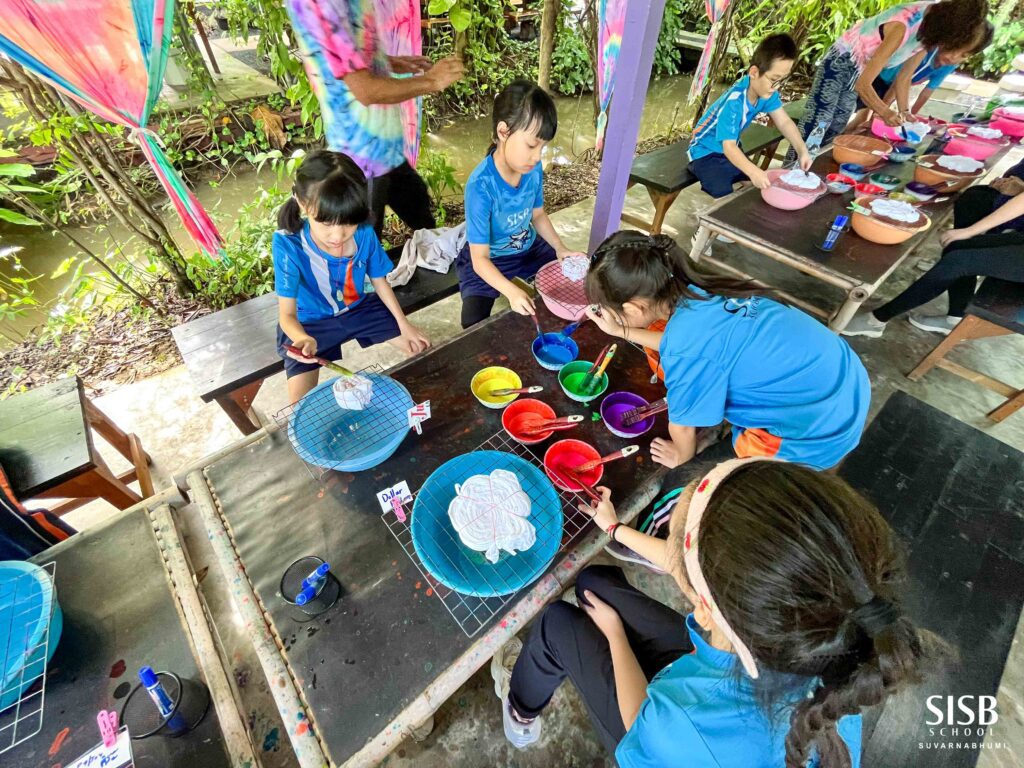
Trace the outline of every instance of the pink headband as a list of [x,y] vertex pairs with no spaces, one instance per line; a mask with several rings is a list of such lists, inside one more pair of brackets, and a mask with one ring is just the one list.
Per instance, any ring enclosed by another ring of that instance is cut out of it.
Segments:
[[716,466],[701,479],[691,499],[687,513],[684,536],[684,562],[690,584],[705,607],[709,610],[720,629],[731,643],[749,677],[756,679],[759,673],[752,654],[728,623],[715,602],[699,564],[699,532],[701,521],[712,496],[724,480],[739,468],[756,461],[776,461],[770,458],[755,457],[726,461]]

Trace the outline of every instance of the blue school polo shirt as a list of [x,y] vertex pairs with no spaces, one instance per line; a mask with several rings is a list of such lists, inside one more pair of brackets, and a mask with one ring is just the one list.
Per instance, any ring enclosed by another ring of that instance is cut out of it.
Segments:
[[[938,49],[934,49],[925,56],[923,61],[919,64],[912,77],[911,84],[915,85],[926,82],[926,87],[933,90],[939,89],[947,76],[957,69],[957,65],[935,66],[934,59]],[[879,75],[883,82],[890,84],[894,81],[903,65],[884,68]]]
[[687,427],[713,426],[725,419],[732,423],[734,445],[744,429],[760,428],[781,439],[776,457],[820,469],[832,467],[859,443],[870,403],[870,385],[864,365],[842,338],[805,313],[766,298],[729,299],[704,293],[690,286],[708,299],[681,302],[668,322],[660,345],[661,363],[665,372],[670,422]]
[[491,259],[527,251],[533,244],[537,234],[532,222],[533,209],[543,207],[543,171],[540,163],[521,177],[518,187],[514,187],[502,178],[496,167],[492,152],[473,171],[465,187],[465,213],[467,228],[466,232],[468,244],[489,245]]
[[723,154],[723,141],[730,140],[738,142],[741,134],[759,114],[774,111],[784,106],[777,91],[767,98],[759,99],[752,105],[747,98],[747,93],[750,83],[749,75],[745,75],[736,84],[717,99],[699,120],[692,135],[689,147],[689,157],[692,161],[713,153]]
[[275,277],[275,290],[279,297],[294,298],[297,304],[297,319],[301,322],[314,321],[342,314],[360,302],[365,292],[368,278],[384,278],[394,268],[369,224],[360,225],[355,232],[356,252],[352,257],[344,258],[332,256],[321,250],[312,240],[307,221],[298,233],[278,231],[273,234],[272,249]]
[[[785,737],[788,731],[791,708],[785,707],[773,725],[758,704],[751,679],[745,675],[738,677],[734,671],[738,661],[734,654],[716,649],[704,640],[694,616],[690,614],[685,621],[695,651],[681,657],[655,675],[647,689],[647,696],[632,726],[617,747],[615,757],[620,768],[778,768],[785,765]],[[860,715],[844,716],[837,725],[838,731],[849,749],[853,768],[860,766],[862,720]],[[810,688],[798,691],[790,707],[807,693]],[[812,757],[808,764],[815,767],[818,761]]]

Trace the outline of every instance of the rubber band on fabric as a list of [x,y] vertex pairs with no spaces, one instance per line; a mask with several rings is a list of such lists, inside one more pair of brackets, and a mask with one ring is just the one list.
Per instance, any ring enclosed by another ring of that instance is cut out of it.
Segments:
[[730,626],[714,600],[699,563],[699,542],[700,524],[714,493],[725,479],[742,466],[759,461],[777,461],[771,458],[753,457],[726,461],[716,466],[701,479],[691,499],[687,513],[683,545],[685,566],[689,583],[702,603],[711,613],[718,627],[731,643],[745,670],[751,678],[757,679],[759,674],[753,655],[747,647]]

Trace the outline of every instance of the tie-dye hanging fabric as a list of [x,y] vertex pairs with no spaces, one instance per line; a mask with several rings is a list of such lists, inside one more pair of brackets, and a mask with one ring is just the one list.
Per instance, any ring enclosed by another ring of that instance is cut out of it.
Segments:
[[599,57],[598,72],[599,115],[597,120],[596,145],[598,150],[602,150],[604,137],[613,90],[615,69],[621,47],[625,18],[627,0],[600,0],[598,11],[598,53]]
[[[378,21],[382,45],[389,56],[422,56],[421,5],[419,0],[377,0],[378,12]],[[401,102],[405,155],[411,165],[416,167],[420,146],[420,126],[422,98],[417,98]]]
[[174,0],[4,0],[0,21],[0,52],[55,86],[102,119],[130,128],[192,238],[211,257],[220,253],[222,241],[214,223],[172,167],[157,137],[145,127],[161,90],[171,36]]
[[719,30],[719,23],[730,4],[731,0],[705,0],[706,13],[712,24],[711,28],[694,76],[688,98],[689,103],[696,102],[707,81],[712,58]]

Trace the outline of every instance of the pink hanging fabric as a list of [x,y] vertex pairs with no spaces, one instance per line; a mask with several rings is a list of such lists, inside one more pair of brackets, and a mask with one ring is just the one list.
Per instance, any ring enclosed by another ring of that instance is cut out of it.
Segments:
[[711,28],[694,76],[688,98],[689,103],[695,102],[702,91],[707,81],[711,62],[720,27],[719,23],[732,0],[705,0],[706,13],[712,24]]

